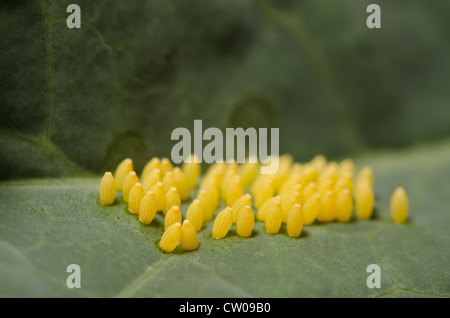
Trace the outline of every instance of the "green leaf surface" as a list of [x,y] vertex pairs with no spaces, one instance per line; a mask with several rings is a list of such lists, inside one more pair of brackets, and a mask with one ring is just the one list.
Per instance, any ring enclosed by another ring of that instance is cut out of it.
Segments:
[[[356,162],[359,166],[371,165],[375,173],[376,213],[372,220],[354,220],[347,224],[336,223],[306,226],[300,239],[287,237],[284,227],[278,235],[269,235],[261,222],[256,223],[253,236],[245,239],[235,233],[234,226],[226,238],[219,240],[211,238],[212,222],[207,223],[199,233],[200,248],[196,251],[184,252],[179,245],[173,254],[162,253],[157,244],[163,232],[163,218],[159,214],[151,225],[144,225],[133,215],[126,211],[126,206],[119,198],[114,206],[101,206],[98,201],[98,188],[100,177],[93,178],[45,179],[0,182],[0,296],[131,297],[450,297],[450,233],[448,229],[450,218],[450,205],[448,200],[450,171],[450,142],[446,141],[434,145],[422,146],[403,151],[378,153],[359,157]],[[404,186],[410,198],[410,222],[402,225],[389,221],[389,201],[391,193],[399,185]],[[81,289],[66,288],[66,269],[69,264],[78,264],[81,268]],[[369,289],[366,285],[368,264],[378,264],[381,268],[381,289]]]

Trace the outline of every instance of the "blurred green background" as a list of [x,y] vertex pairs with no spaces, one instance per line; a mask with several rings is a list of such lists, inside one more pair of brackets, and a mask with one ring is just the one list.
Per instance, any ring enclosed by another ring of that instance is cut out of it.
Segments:
[[[67,6],[75,1],[29,0],[3,0],[0,4],[0,178],[4,180],[26,177],[50,177],[97,173],[112,169],[125,157],[132,157],[138,169],[152,156],[169,156],[174,143],[170,139],[171,131],[178,126],[192,128],[194,119],[203,119],[203,127],[280,127],[280,151],[293,154],[296,160],[308,160],[318,152],[333,158],[341,158],[383,148],[403,147],[447,138],[450,133],[450,43],[448,33],[450,26],[448,1],[367,1],[347,0],[293,1],[244,0],[164,1],[160,0],[104,1],[76,0],[81,7],[82,29],[66,28]],[[368,29],[366,8],[370,2],[381,6],[382,29]]]

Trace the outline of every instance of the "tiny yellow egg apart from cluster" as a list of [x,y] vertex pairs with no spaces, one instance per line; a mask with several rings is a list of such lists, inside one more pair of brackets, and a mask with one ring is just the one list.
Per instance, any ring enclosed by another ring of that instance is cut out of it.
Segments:
[[124,201],[127,202],[128,202],[128,200],[129,192],[134,185],[139,182],[139,180],[137,176],[135,171],[130,171],[126,177],[125,178],[123,184],[123,188],[122,192]]
[[267,210],[265,218],[265,227],[268,233],[275,234],[279,232],[281,225],[283,217],[282,214],[281,205],[280,201],[276,200],[274,200],[271,205],[267,208]]
[[303,226],[304,221],[303,218],[303,212],[300,204],[299,203],[295,203],[291,208],[288,214],[287,223],[286,221],[287,227],[287,234],[291,237],[299,237],[301,234]]
[[372,188],[368,180],[360,182],[355,190],[355,197],[356,213],[359,218],[366,219],[370,219],[373,213],[374,205],[374,196]]
[[180,195],[180,197],[183,202],[188,200],[189,198],[190,191],[188,181],[186,177],[182,171],[179,167],[177,167],[173,169],[173,173],[177,189]]
[[[250,237],[252,233],[255,221],[255,217],[252,210],[250,205],[245,205],[242,209],[238,216],[236,223],[236,231],[239,236],[244,237]],[[234,209],[233,212],[234,214]]]
[[321,209],[318,216],[317,215],[317,220],[320,222],[331,222],[335,220],[336,218],[337,212],[336,199],[333,191],[326,191],[326,193],[325,194],[321,196]]
[[175,205],[177,206],[181,206],[181,199],[176,187],[171,187],[167,192],[165,196],[165,201],[163,211],[164,215],[168,212],[171,207]]
[[233,216],[233,223],[236,223],[238,219],[238,217],[240,213],[244,208],[246,205],[251,206],[251,195],[247,193],[247,194],[242,195],[238,200],[236,200],[232,206]]
[[213,225],[212,233],[212,237],[218,239],[225,237],[229,230],[232,224],[233,217],[232,208],[228,207],[224,209],[217,215]]
[[156,200],[156,211],[161,211],[164,209],[166,192],[164,192],[164,187],[162,182],[158,182],[149,190],[154,193]]
[[277,196],[267,199],[261,206],[258,210],[257,213],[256,218],[261,221],[265,221],[267,210],[272,203],[276,200],[280,201],[282,196],[278,195]]
[[170,253],[171,252],[175,249],[180,241],[181,237],[181,223],[177,222],[177,223],[173,224],[167,228],[163,234],[159,243],[159,245],[163,251]]
[[181,212],[179,206],[175,205],[171,207],[166,214],[164,220],[164,229],[166,229],[173,224],[177,223],[177,222],[181,223],[182,221],[182,217]]
[[197,232],[201,230],[203,223],[203,213],[201,204],[199,200],[195,199],[190,205],[186,213],[186,219],[188,219],[192,224]]
[[161,177],[161,173],[160,169],[156,168],[154,169],[145,175],[144,179],[142,180],[142,184],[144,188],[145,191],[149,191],[156,183],[162,181]]
[[111,172],[105,172],[104,176],[103,176],[100,184],[99,197],[101,204],[106,205],[110,205],[114,203],[116,192],[116,183],[114,178]]
[[192,154],[183,164],[182,166],[182,170],[184,173],[188,181],[189,188],[192,189],[196,187],[197,186],[197,182],[201,172],[201,168],[198,157],[194,154]]
[[306,201],[303,207],[304,225],[310,225],[314,223],[314,222],[317,218],[320,212],[321,208],[321,196],[317,193],[315,193]]
[[189,251],[197,249],[199,245],[198,240],[197,232],[196,232],[195,228],[190,221],[186,219],[183,223],[181,229],[181,237],[180,242],[182,246],[185,250]]
[[390,206],[391,217],[394,222],[399,223],[405,223],[408,218],[408,214],[409,204],[407,195],[405,191],[402,187],[398,187],[393,193],[391,197]]
[[337,214],[336,215],[337,220],[341,222],[349,222],[351,218],[353,209],[353,202],[352,197],[349,190],[347,189],[343,189],[339,194],[336,201]]
[[141,174],[141,180],[144,181],[147,175],[155,169],[158,169],[159,171],[160,165],[160,159],[156,157],[155,157],[151,159],[144,167]]
[[131,189],[129,193],[128,202],[128,209],[131,213],[138,214],[139,214],[140,206],[141,201],[145,194],[145,192],[141,184],[140,183],[136,183]]
[[122,190],[123,188],[123,183],[125,178],[131,170],[132,172],[133,170],[133,163],[131,159],[130,158],[126,158],[118,165],[114,174],[116,185],[117,190]]
[[150,224],[153,220],[156,214],[156,199],[153,192],[149,191],[144,196],[141,201],[139,211],[139,219],[142,223],[146,224]]

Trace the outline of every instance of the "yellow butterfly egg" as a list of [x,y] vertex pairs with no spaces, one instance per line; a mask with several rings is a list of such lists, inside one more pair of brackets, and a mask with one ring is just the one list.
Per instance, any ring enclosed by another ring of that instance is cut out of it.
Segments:
[[268,232],[272,234],[278,233],[280,229],[283,217],[282,214],[281,205],[280,201],[276,200],[274,200],[272,204],[268,207],[265,218],[265,227],[267,231]]
[[336,199],[333,191],[328,191],[323,195],[321,197],[321,209],[317,217],[318,221],[323,222],[331,222],[336,219],[337,212]]
[[275,174],[275,186],[276,190],[280,189],[287,179],[288,179],[291,168],[293,161],[293,159],[291,155],[285,154],[279,157],[279,165],[278,170]]
[[157,168],[156,168],[151,171],[152,172],[147,173],[142,181],[142,185],[143,185],[145,191],[149,191],[156,183],[162,181],[161,177],[161,173],[159,169]]
[[205,222],[211,220],[213,217],[214,210],[212,209],[210,201],[210,196],[209,196],[207,191],[203,189],[198,192],[197,197],[196,199],[199,200],[202,208],[203,214],[203,221]]
[[170,162],[168,158],[162,158],[160,163],[160,167],[161,173],[163,177],[163,179],[167,172],[171,172],[173,170],[173,166],[171,162]]
[[235,202],[232,206],[233,216],[233,223],[236,223],[238,219],[239,215],[246,205],[251,206],[251,195],[247,193],[248,194],[246,194],[242,196],[237,200]]
[[303,212],[300,204],[299,203],[295,203],[291,208],[288,214],[287,222],[287,234],[291,237],[299,237],[301,234],[304,220],[303,219]]
[[102,178],[100,185],[99,195],[100,201],[103,205],[109,205],[113,203],[114,203],[116,192],[116,183],[114,178],[111,172],[105,172],[104,176]]
[[164,209],[165,203],[166,192],[164,191],[164,187],[162,182],[157,182],[151,189],[150,191],[154,193],[156,200],[156,211],[161,211]]
[[166,229],[173,224],[177,223],[177,222],[181,223],[182,221],[182,217],[181,212],[179,206],[175,205],[173,205],[168,211],[165,216],[164,221],[164,229]]
[[367,167],[362,168],[358,174],[356,178],[356,184],[358,184],[363,181],[365,180],[369,181],[370,186],[373,187],[374,183],[374,181],[373,170],[369,167],[365,166]]
[[239,198],[243,196],[243,188],[240,176],[236,175],[232,181],[228,186],[228,192],[226,196],[226,202],[228,206],[232,206]]
[[318,188],[316,183],[314,182],[310,182],[302,191],[301,199],[301,203],[303,204],[314,194],[318,191]]
[[321,181],[318,186],[318,193],[322,195],[322,196],[328,191],[334,191],[334,183],[332,179],[331,179],[328,178]]
[[177,206],[181,206],[181,199],[176,187],[171,187],[167,192],[165,196],[165,201],[163,211],[164,214],[166,214],[172,206],[176,205]]
[[247,187],[250,186],[255,179],[258,174],[259,170],[258,171],[259,167],[258,163],[249,162],[245,162],[240,168],[240,174],[242,182],[243,187]]
[[204,222],[212,220],[214,213],[214,212],[217,208],[219,204],[219,192],[218,188],[216,184],[216,180],[210,180],[209,185],[209,186],[203,188],[199,191],[206,191],[207,197],[208,197],[207,202],[208,202],[206,211],[204,211]]
[[186,202],[189,198],[189,192],[190,190],[187,178],[179,167],[177,167],[173,169],[173,173],[176,185],[176,187],[180,195],[181,200]]
[[372,188],[369,179],[365,181],[360,181],[358,185],[357,189],[355,189],[355,197],[356,213],[359,218],[366,219],[370,219],[373,213],[374,205],[374,196]]
[[160,246],[162,250],[169,253],[173,251],[177,246],[179,244],[181,237],[181,223],[175,223],[167,228],[163,234],[159,243],[159,247]]
[[223,177],[221,186],[220,191],[221,198],[223,201],[227,201],[227,197],[229,192],[229,187],[231,183],[232,183],[234,178],[238,172],[238,168],[237,164],[233,162],[228,165],[225,173]]
[[172,171],[169,171],[164,174],[164,175],[162,183],[163,183],[164,187],[164,190],[167,194],[167,191],[169,191],[171,187],[176,187],[176,181],[174,175]]
[[232,224],[232,221],[233,217],[232,208],[228,207],[224,209],[217,215],[213,225],[212,233],[212,237],[218,239],[225,237],[229,230]]
[[[250,205],[245,205],[239,214],[236,223],[236,233],[242,237],[247,237],[251,236],[253,229],[255,221],[254,213],[253,212]],[[234,214],[234,209],[233,212]]]
[[141,174],[141,180],[143,181],[148,174],[155,169],[159,169],[160,167],[160,159],[156,157],[154,157],[148,162],[147,163],[144,167]]
[[280,201],[282,196],[278,195],[277,196],[267,199],[260,207],[257,212],[257,214],[256,218],[261,221],[265,221],[267,210],[272,203],[276,200]]
[[189,220],[184,220],[184,221],[181,228],[181,237],[180,241],[181,245],[185,250],[189,251],[197,249],[199,246],[197,233],[194,226],[192,224]]
[[219,185],[222,180],[222,178],[227,168],[226,164],[222,162],[216,162],[209,167],[204,176],[204,179],[207,179],[212,178],[216,180]]
[[139,214],[140,206],[141,201],[145,194],[145,192],[141,184],[140,183],[136,183],[131,189],[129,193],[128,200],[128,210],[133,213],[138,214]]
[[336,217],[338,221],[343,222],[349,222],[351,218],[353,209],[353,201],[349,190],[347,189],[343,189],[339,194],[336,201],[337,211]]
[[338,171],[338,164],[335,162],[333,161],[328,163],[320,177],[319,184],[321,180],[325,181],[326,180],[331,180],[333,184],[337,181],[339,169]]
[[123,188],[123,183],[125,178],[131,170],[132,172],[133,170],[133,163],[131,159],[130,158],[126,158],[118,165],[114,174],[116,185],[117,190],[122,190]]
[[311,161],[311,166],[320,171],[326,168],[327,162],[326,157],[320,154],[317,154]]
[[154,195],[154,193],[149,191],[144,196],[141,201],[139,211],[139,219],[142,223],[146,224],[150,224],[153,220],[156,214],[156,199]]
[[303,170],[303,172],[300,179],[300,184],[305,185],[309,184],[309,183],[313,182],[317,183],[318,179],[319,172],[317,168],[312,166],[306,166]]
[[391,216],[392,220],[397,223],[404,223],[406,222],[408,218],[408,214],[409,204],[407,195],[405,191],[402,187],[398,187],[394,192],[391,198],[390,204],[390,208]]
[[292,188],[297,185],[300,184],[300,176],[298,176],[294,175],[294,176],[289,177],[282,185],[278,191],[278,194],[282,196],[283,196],[289,193],[293,193]]
[[303,207],[304,225],[309,225],[314,223],[314,222],[317,218],[321,210],[321,196],[317,193],[315,193],[306,201]]
[[186,213],[186,219],[188,219],[192,224],[197,232],[201,230],[203,223],[203,214],[202,207],[200,202],[197,198],[190,205]]
[[254,202],[256,208],[260,208],[263,203],[268,199],[274,196],[275,191],[274,186],[274,182],[272,179],[268,179],[265,183],[260,186],[253,194]]
[[291,167],[289,173],[290,177],[288,177],[288,179],[292,176],[299,176],[303,174],[303,168],[302,164],[298,163],[299,162],[294,162]]
[[300,193],[297,191],[293,193],[284,197],[282,197],[281,204],[282,211],[283,217],[283,223],[287,223],[289,213],[291,209],[294,204],[301,204],[301,197]]
[[346,189],[349,190],[346,187],[346,185],[344,181],[342,180],[338,180],[335,184],[333,189],[334,193],[339,194],[343,191],[342,190]]
[[123,194],[123,198],[125,202],[129,202],[128,201],[129,192],[134,185],[139,182],[139,180],[137,176],[135,171],[130,171],[126,177],[125,178],[123,184],[123,188],[122,192]]
[[184,173],[187,179],[190,190],[191,189],[195,188],[197,185],[198,179],[200,175],[201,171],[201,168],[199,158],[194,154],[192,154],[188,159],[188,160],[184,162],[182,166],[182,170]]
[[339,175],[340,177],[347,174],[353,175],[355,169],[353,160],[349,159],[346,159],[342,161],[341,162],[339,165]]

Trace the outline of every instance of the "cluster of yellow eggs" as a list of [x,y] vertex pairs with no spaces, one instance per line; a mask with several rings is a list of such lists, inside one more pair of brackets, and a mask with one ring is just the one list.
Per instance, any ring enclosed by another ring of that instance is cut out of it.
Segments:
[[[338,162],[328,162],[324,156],[318,155],[308,162],[302,164],[294,162],[290,155],[283,155],[277,158],[279,165],[278,171],[273,174],[260,174],[260,164],[247,162],[242,164],[232,163],[215,163],[209,167],[200,183],[201,166],[196,156],[192,155],[181,167],[174,167],[167,158],[153,158],[145,166],[139,179],[134,169],[132,160],[127,158],[119,164],[114,174],[106,171],[100,185],[100,202],[107,206],[114,202],[117,190],[122,191],[123,200],[128,203],[128,211],[139,215],[139,220],[145,224],[150,224],[159,210],[164,214],[164,232],[159,244],[164,251],[171,252],[180,244],[186,250],[195,250],[199,247],[197,233],[201,230],[203,223],[212,221],[221,201],[225,202],[227,207],[220,211],[215,218],[212,230],[212,237],[219,239],[225,237],[232,225],[236,223],[236,233],[243,237],[250,237],[255,223],[255,214],[251,207],[257,208],[256,219],[265,222],[265,230],[272,234],[279,233],[282,223],[286,223],[286,233],[292,237],[300,237],[304,225],[309,225],[315,222],[325,223],[334,221],[350,222],[355,207],[357,218],[370,219],[374,211],[373,172],[370,167],[364,167],[356,175],[353,161],[349,159]],[[391,199],[391,216],[394,222],[402,223],[407,220],[408,210],[408,199],[403,188],[399,187],[394,192]],[[197,196],[188,207],[184,222],[180,210],[181,202],[189,201],[191,191],[198,187]]]

